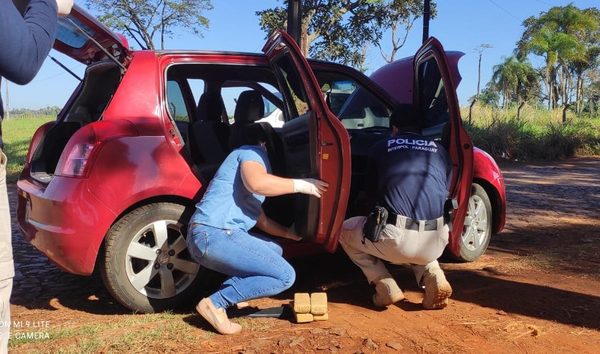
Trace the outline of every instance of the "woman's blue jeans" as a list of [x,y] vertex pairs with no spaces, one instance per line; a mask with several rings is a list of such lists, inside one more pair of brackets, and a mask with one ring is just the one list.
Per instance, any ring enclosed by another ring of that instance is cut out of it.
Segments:
[[291,266],[282,256],[282,248],[265,236],[253,235],[241,230],[230,230],[217,228],[201,224],[192,224],[188,233],[187,243],[190,254],[203,267],[231,276],[221,286],[219,290],[210,296],[212,303],[218,308],[226,308],[237,303],[251,299],[275,295],[280,293],[291,287],[295,280],[295,271]]

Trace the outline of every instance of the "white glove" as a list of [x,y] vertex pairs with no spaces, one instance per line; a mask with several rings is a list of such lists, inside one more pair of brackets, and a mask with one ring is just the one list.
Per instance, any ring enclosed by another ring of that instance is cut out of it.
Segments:
[[73,0],[56,0],[58,9],[58,15],[61,16],[66,16],[70,13],[73,6]]
[[309,178],[304,179],[293,179],[294,193],[299,193],[311,195],[320,198],[323,192],[327,190],[328,186],[328,183],[315,179]]

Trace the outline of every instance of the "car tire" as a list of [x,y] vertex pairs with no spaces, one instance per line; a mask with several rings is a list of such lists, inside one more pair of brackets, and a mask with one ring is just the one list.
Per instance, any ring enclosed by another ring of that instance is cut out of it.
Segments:
[[185,239],[189,216],[184,206],[171,203],[153,203],[133,210],[124,216],[113,225],[107,234],[104,245],[104,254],[101,260],[101,276],[108,291],[122,305],[136,312],[151,313],[187,306],[198,300],[198,290],[202,276],[203,270],[192,258],[188,251]]
[[464,262],[471,262],[476,260],[485,253],[490,242],[492,231],[492,209],[489,197],[485,190],[481,185],[474,183],[472,189],[466,217],[465,216],[464,228],[460,238],[460,253],[458,260]]

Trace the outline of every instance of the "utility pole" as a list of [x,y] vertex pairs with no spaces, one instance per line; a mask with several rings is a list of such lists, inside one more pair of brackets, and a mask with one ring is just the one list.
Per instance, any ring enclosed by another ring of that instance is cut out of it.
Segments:
[[477,89],[475,98],[472,102],[469,108],[469,124],[473,123],[472,122],[472,108],[478,100],[479,99],[480,91],[480,81],[481,69],[482,55],[484,50],[493,47],[489,44],[482,44],[474,49],[478,54],[478,68],[477,85]]
[[424,0],[423,21],[423,34],[422,43],[424,43],[429,37],[429,23],[431,10],[430,9],[430,0]]
[[483,51],[486,49],[492,48],[493,47],[489,44],[481,44],[480,46],[475,49],[478,53],[479,57],[478,58],[478,76],[477,85],[476,100],[478,100],[480,92],[480,84],[481,64]]
[[287,32],[296,42],[301,47],[301,43],[302,9],[302,0],[288,0],[288,5]]

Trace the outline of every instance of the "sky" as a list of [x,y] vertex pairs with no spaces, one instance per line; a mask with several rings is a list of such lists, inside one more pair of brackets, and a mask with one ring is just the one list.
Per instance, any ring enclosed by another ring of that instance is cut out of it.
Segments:
[[[463,78],[458,88],[458,95],[461,105],[467,105],[469,98],[475,94],[477,85],[478,48],[484,44],[492,46],[483,51],[481,73],[481,88],[491,79],[493,66],[501,62],[503,58],[511,55],[523,30],[522,21],[531,16],[536,16],[554,6],[564,6],[571,3],[580,8],[598,7],[598,0],[580,0],[570,1],[548,0],[437,0],[438,16],[430,21],[430,35],[440,40],[446,50],[454,50],[466,53],[459,63],[459,69]],[[256,11],[282,5],[282,1],[270,0],[212,0],[214,9],[204,14],[210,20],[209,29],[200,37],[181,31],[175,38],[168,40],[166,49],[220,50],[250,52],[260,52],[265,40],[265,33],[261,31]],[[34,80],[25,86],[9,83],[9,100],[10,108],[31,108],[35,109],[48,106],[64,106],[78,82],[48,58]],[[405,45],[398,54],[397,59],[414,55],[421,43],[422,35],[422,21],[417,21]],[[371,47],[368,52],[367,61],[367,75],[386,64],[377,47]],[[82,76],[85,66],[53,50],[50,54],[60,60],[75,72]],[[2,80],[1,94],[6,105],[6,80]],[[532,57],[532,63],[536,66],[541,66],[541,59]],[[383,40],[382,44],[385,50],[390,38],[389,33]],[[76,0],[75,3],[84,7],[84,1]]]

